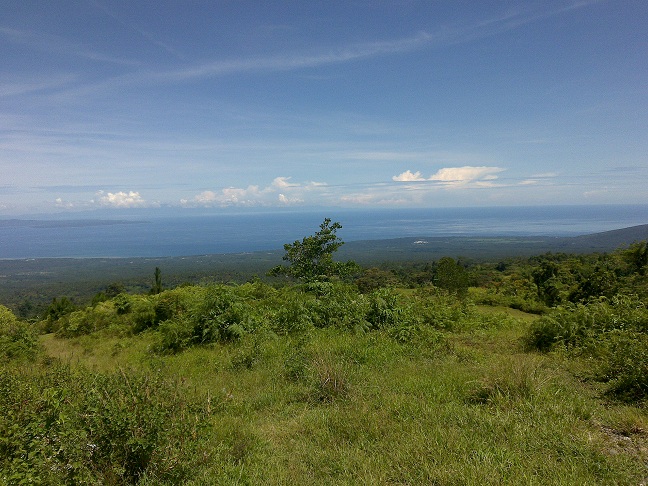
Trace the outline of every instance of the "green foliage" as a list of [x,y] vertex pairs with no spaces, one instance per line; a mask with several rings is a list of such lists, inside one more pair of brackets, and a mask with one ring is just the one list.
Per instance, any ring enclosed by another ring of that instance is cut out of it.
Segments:
[[368,303],[366,297],[358,292],[352,285],[336,282],[317,282],[307,286],[308,290],[315,294],[316,298],[312,303],[312,316],[314,325],[318,327],[336,327],[342,329],[364,330],[369,326],[366,318],[368,310]]
[[190,346],[193,342],[193,338],[194,324],[187,318],[177,317],[179,318],[170,319],[161,323],[159,326],[160,339],[156,349],[161,352],[166,352],[177,353]]
[[204,410],[196,402],[189,399],[183,386],[151,375],[121,371],[109,374],[98,374],[54,364],[39,374],[0,371],[0,481],[10,484],[136,484],[143,478],[155,478],[159,481],[177,482],[188,477],[197,445],[191,438],[204,423]]
[[633,296],[617,296],[609,300],[604,299],[586,304],[571,304],[555,309],[548,315],[541,318],[534,323],[527,337],[527,343],[534,348],[546,350],[557,344],[567,347],[581,346],[586,345],[590,341],[600,339],[610,332],[615,330],[648,333],[648,310],[644,302]]
[[626,261],[630,268],[630,271],[637,273],[640,275],[645,275],[648,264],[648,242],[644,241],[642,242],[635,242],[626,250],[621,252],[621,256]]
[[405,307],[400,304],[399,299],[394,290],[387,288],[383,288],[373,291],[369,296],[369,301],[367,314],[366,318],[372,329],[382,329],[394,326],[398,326],[409,322],[411,318]]
[[629,401],[648,399],[648,333],[622,330],[615,330],[610,332],[597,344],[596,353],[601,357],[596,374],[597,378],[610,383],[608,390],[610,394]]
[[369,293],[383,287],[394,287],[398,285],[399,281],[392,271],[384,270],[374,267],[372,267],[363,271],[359,277],[355,279],[355,283],[357,286],[361,293]]
[[38,340],[38,334],[32,326],[24,322],[18,320],[12,312],[4,306],[0,305],[0,360],[5,359],[15,359],[22,358],[33,359],[37,354],[40,348]]
[[468,290],[469,284],[469,276],[464,267],[450,257],[444,257],[437,262],[435,274],[434,284],[438,287],[442,288],[461,297],[465,296]]
[[633,296],[617,296],[610,300],[604,299],[586,304],[570,305],[556,309],[552,313],[537,320],[531,327],[525,339],[528,346],[545,352],[560,345],[577,354],[589,356],[595,364],[593,372],[597,379],[610,382],[609,393],[623,398],[644,399],[648,397],[647,367],[648,359],[648,310],[644,302]]
[[118,314],[124,314],[132,324],[133,329],[136,333],[157,325],[155,303],[152,298],[144,296],[129,296],[126,299],[122,298],[117,300],[117,308]]
[[73,337],[94,332],[120,322],[117,316],[117,312],[112,301],[107,301],[98,304],[95,306],[75,311],[59,319],[59,323],[60,327],[57,332],[58,335],[64,337]]
[[320,230],[313,235],[304,237],[301,242],[297,240],[293,243],[283,245],[286,253],[282,259],[289,262],[290,266],[277,266],[270,271],[270,275],[287,275],[308,282],[331,279],[333,277],[345,277],[357,271],[359,267],[353,262],[333,262],[333,255],[343,244],[342,240],[336,235],[337,230],[342,228],[339,222],[331,223],[331,219],[326,218],[320,226]]
[[550,307],[560,303],[560,293],[559,266],[555,262],[548,260],[542,260],[540,266],[533,271],[533,278],[537,288],[538,296],[540,300]]
[[66,297],[61,297],[60,299],[54,298],[45,313],[45,323],[44,330],[47,332],[53,332],[58,330],[58,321],[63,317],[68,315],[78,309],[71,300]]
[[163,290],[161,271],[159,267],[155,267],[154,278],[154,283],[151,289],[150,293],[155,295],[161,293]]
[[289,293],[284,295],[280,304],[274,310],[271,319],[271,326],[274,331],[279,334],[287,334],[302,333],[307,331],[313,327],[312,308],[313,299],[294,293]]

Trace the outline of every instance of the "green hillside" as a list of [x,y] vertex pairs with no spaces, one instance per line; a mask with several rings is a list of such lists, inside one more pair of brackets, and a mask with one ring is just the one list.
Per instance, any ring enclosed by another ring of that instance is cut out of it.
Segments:
[[[335,234],[335,226],[323,225],[317,234],[286,246],[283,265],[264,281],[170,285],[165,271],[150,272],[148,288],[109,287],[96,294],[90,303],[81,305],[59,296],[37,317],[22,319],[0,304],[0,484],[210,485],[215,484],[602,484],[639,485],[648,479],[648,245],[641,241],[610,253],[548,253],[487,261],[443,257],[433,261],[395,260],[373,268],[346,261]],[[283,260],[271,258],[264,263],[276,265]]]

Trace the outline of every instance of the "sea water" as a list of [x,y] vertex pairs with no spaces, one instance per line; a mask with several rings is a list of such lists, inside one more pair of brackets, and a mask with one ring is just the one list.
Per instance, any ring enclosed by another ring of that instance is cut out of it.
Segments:
[[281,249],[284,243],[292,242],[317,231],[325,216],[343,224],[337,235],[345,241],[386,239],[406,237],[466,236],[573,236],[617,229],[648,223],[648,205],[610,205],[606,206],[568,206],[350,210],[333,209],[323,210],[231,213],[224,211],[205,214],[165,217],[152,214],[123,214],[117,219],[85,219],[40,218],[28,221],[0,220],[0,258],[89,257],[156,257],[248,252]]

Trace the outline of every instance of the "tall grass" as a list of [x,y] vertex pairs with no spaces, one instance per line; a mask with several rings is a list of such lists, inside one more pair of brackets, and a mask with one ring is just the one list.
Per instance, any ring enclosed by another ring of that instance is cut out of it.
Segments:
[[[13,359],[2,365],[0,379],[0,483],[85,484],[513,484],[639,484],[645,477],[648,418],[642,407],[603,401],[588,384],[580,382],[565,370],[562,354],[526,352],[519,340],[530,324],[498,313],[484,313],[469,303],[428,288],[414,293],[383,289],[363,297],[334,282],[323,286],[274,289],[256,283],[238,287],[186,288],[133,298],[131,306],[113,304],[115,321],[87,334],[43,338],[45,352],[28,367]],[[241,333],[224,334],[233,325],[240,326]],[[606,352],[618,356],[613,340]],[[635,315],[627,308],[618,315]]]

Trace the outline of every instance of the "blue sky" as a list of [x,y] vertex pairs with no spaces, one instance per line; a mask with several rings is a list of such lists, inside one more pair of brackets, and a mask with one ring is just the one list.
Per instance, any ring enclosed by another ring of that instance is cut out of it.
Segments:
[[643,0],[478,1],[173,1],[72,0],[48,1],[3,0],[0,29],[0,216],[102,209],[182,208],[433,207],[518,205],[647,203],[648,156],[648,4]]

